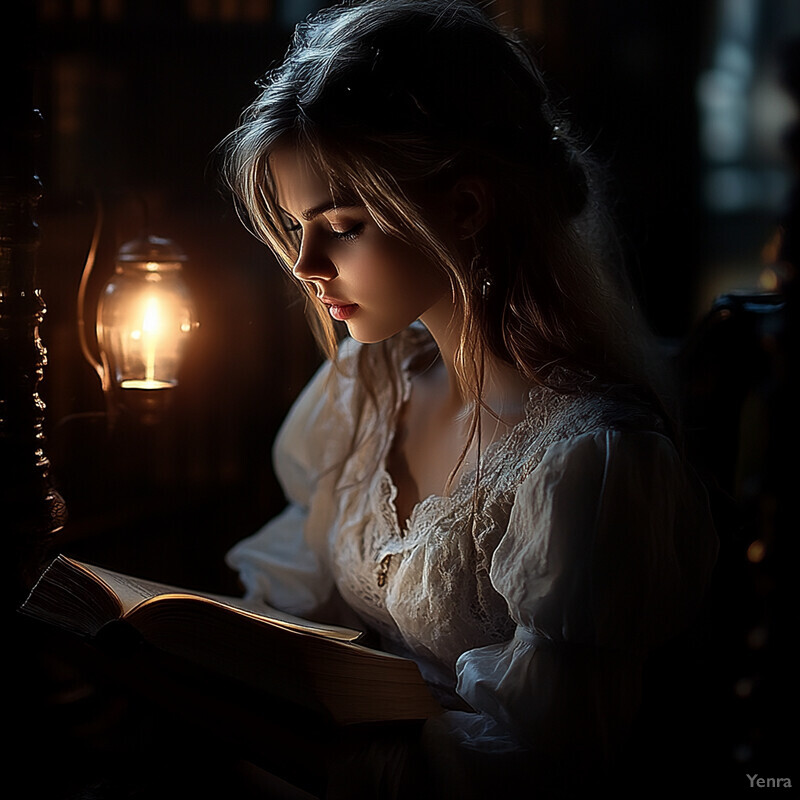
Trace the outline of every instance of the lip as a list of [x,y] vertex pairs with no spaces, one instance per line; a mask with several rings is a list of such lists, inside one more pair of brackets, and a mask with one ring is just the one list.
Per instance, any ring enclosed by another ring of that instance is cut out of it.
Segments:
[[327,296],[323,296],[319,298],[321,302],[328,306],[330,315],[337,321],[345,321],[354,315],[359,307],[358,304],[351,303]]

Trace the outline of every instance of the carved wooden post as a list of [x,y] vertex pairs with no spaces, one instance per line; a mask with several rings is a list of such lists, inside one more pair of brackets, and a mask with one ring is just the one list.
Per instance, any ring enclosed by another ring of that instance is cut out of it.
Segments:
[[35,142],[41,132],[41,116],[33,107],[33,69],[31,52],[17,52],[14,59],[0,58],[0,112],[0,302],[0,481],[0,531],[7,563],[6,590],[19,595],[37,574],[40,559],[52,536],[65,522],[65,505],[51,482],[45,444],[44,418],[45,405],[38,393],[46,362],[46,352],[40,336],[40,328],[45,312],[45,305],[37,286],[36,261],[39,239],[36,213],[41,194],[41,183],[36,173]]

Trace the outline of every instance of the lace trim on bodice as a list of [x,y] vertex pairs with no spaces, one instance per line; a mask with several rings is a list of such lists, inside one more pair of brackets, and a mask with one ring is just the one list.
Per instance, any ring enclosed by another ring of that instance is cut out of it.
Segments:
[[[357,469],[364,473],[364,458],[372,459],[372,480],[357,489],[344,489],[333,545],[334,574],[342,596],[383,638],[386,647],[452,670],[456,658],[467,649],[507,640],[515,631],[505,600],[493,587],[488,573],[494,551],[506,531],[517,488],[533,473],[551,444],[595,429],[628,426],[641,414],[641,407],[622,400],[618,394],[594,392],[566,394],[538,385],[529,392],[524,419],[484,449],[476,466],[464,471],[448,496],[430,495],[415,505],[405,525],[399,521],[395,504],[397,490],[386,465],[400,411],[410,394],[408,339],[405,348],[396,347],[395,374],[386,376],[376,410],[382,422],[370,453],[364,453]],[[656,423],[648,418],[651,430]]]

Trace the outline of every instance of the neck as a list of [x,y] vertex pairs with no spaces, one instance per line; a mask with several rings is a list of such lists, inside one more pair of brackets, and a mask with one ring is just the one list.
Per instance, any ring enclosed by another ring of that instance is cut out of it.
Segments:
[[461,316],[458,312],[450,296],[444,296],[441,300],[428,310],[420,319],[430,332],[438,347],[441,359],[447,374],[448,391],[450,401],[455,405],[464,404],[464,399],[456,371],[455,364],[461,326]]
[[[447,374],[447,403],[455,411],[464,411],[473,406],[474,398],[463,390],[458,378],[455,366],[460,338],[461,318],[451,298],[446,296],[424,314],[421,319],[433,337],[439,349],[443,365]],[[512,366],[488,352],[484,354],[484,373],[483,400],[494,412],[501,416],[507,413],[514,416],[524,405],[531,384]]]

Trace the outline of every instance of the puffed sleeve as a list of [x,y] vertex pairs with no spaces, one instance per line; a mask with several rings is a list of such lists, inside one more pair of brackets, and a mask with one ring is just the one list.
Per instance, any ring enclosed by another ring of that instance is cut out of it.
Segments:
[[522,484],[516,496],[507,532],[494,552],[490,573],[494,587],[503,595],[517,627],[512,640],[464,652],[457,662],[457,691],[477,713],[448,712],[432,725],[434,739],[443,735],[467,750],[480,753],[524,751],[557,759],[578,752],[600,757],[612,751],[631,723],[638,707],[642,662],[649,648],[682,629],[701,602],[716,557],[717,543],[704,494],[686,470],[671,441],[657,433],[600,431],[571,438],[551,446],[539,466]]
[[236,544],[226,555],[226,563],[238,572],[248,599],[259,600],[294,614],[307,615],[326,604],[333,589],[333,580],[328,561],[326,539],[335,510],[333,486],[350,444],[354,416],[349,406],[352,399],[350,374],[356,354],[353,340],[346,340],[341,349],[337,367],[330,362],[324,363],[298,397],[278,433],[273,448],[273,459],[276,475],[287,500],[286,509],[256,533]]

